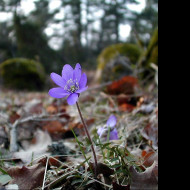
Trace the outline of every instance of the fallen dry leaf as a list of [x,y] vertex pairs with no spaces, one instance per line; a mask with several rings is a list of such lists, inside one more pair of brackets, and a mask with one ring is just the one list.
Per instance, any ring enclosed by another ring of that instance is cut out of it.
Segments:
[[124,77],[119,80],[114,82],[110,85],[107,88],[107,93],[110,94],[114,95],[118,95],[123,93],[124,94],[134,94],[134,89],[136,85],[137,87],[138,82],[137,78],[130,76],[126,76]]
[[48,105],[46,109],[47,113],[52,114],[54,114],[58,112],[58,107],[55,105],[49,105],[49,107]]
[[136,107],[130,104],[124,103],[120,105],[119,106],[119,111],[124,111],[122,112],[128,111],[130,112]]
[[153,152],[149,152],[144,156],[144,160],[143,165],[147,167],[150,167],[154,162],[155,160],[157,163],[158,159],[158,154],[157,153],[152,151]]
[[19,158],[23,161],[28,163],[31,162],[32,158],[34,159],[43,155],[44,154],[48,155],[47,150],[48,145],[50,145],[52,144],[52,140],[49,134],[46,132],[39,130],[36,131],[35,139],[35,143],[30,145],[27,147],[25,147],[25,150],[22,150],[18,152],[15,152],[13,155],[14,158]]
[[121,94],[117,96],[117,100],[120,112],[121,111],[129,111],[129,112],[133,110],[135,108],[136,108],[138,102],[140,98],[140,96],[133,97],[123,94]]
[[151,165],[151,167],[146,168],[146,170],[144,172],[140,173],[135,170],[133,166],[130,167],[131,176],[132,176],[131,190],[148,190],[148,189],[153,190],[157,190],[158,188],[158,165],[157,161],[153,161],[155,162]]
[[141,131],[141,135],[147,140],[148,140],[150,145],[155,149],[159,148],[158,147],[158,125],[157,121],[149,123],[148,123],[144,129],[142,130]]
[[9,169],[8,169],[7,173],[13,178],[9,183],[10,184],[17,184],[21,190],[23,189],[32,190],[38,187],[41,187],[42,185],[44,176],[45,168],[44,164],[40,163],[34,165],[29,167],[23,166],[21,168],[19,167],[13,167]]
[[48,131],[48,133],[52,134],[55,133],[64,133],[68,130],[65,129],[63,124],[59,121],[49,121],[48,123],[43,126],[43,130]]

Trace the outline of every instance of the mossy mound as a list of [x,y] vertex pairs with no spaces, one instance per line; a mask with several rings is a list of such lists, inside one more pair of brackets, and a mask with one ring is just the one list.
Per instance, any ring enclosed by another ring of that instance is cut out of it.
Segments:
[[[140,68],[144,68],[144,72],[140,74],[139,78],[144,79],[150,75],[151,75],[152,71],[154,71],[155,70],[151,67],[151,63],[155,63],[153,64],[158,65],[158,28],[156,28],[151,38],[147,48],[145,52],[142,54],[138,62],[138,67]],[[149,79],[150,81],[153,77]]]
[[12,58],[14,59],[9,59],[0,64],[0,73],[2,77],[3,81],[3,85],[6,87],[21,90],[42,90],[45,83],[45,74],[43,66],[40,63],[30,59],[20,58]]
[[[98,65],[96,75],[96,81],[102,81],[113,80],[118,79],[113,76],[116,74],[116,70],[118,72],[122,70],[123,72],[125,69],[126,68],[122,66],[122,63],[117,64],[116,67],[120,69],[115,69],[115,64],[114,66],[112,62],[114,59],[117,63],[118,61],[118,56],[120,60],[121,57],[126,57],[128,61],[127,65],[136,64],[142,52],[142,51],[138,46],[134,44],[124,43],[118,43],[120,44],[116,44],[109,46],[102,51],[97,60]],[[109,74],[108,75],[112,76],[112,79],[108,77],[105,80],[102,73],[104,73],[104,76],[107,72],[106,71],[109,66],[108,66],[111,62],[112,65],[110,66],[112,69],[112,71],[109,70]],[[128,74],[126,71],[126,75]]]
[[148,46],[147,50],[145,54],[146,58],[146,64],[149,65],[151,64],[149,63],[153,63],[157,65],[158,63],[158,28],[156,29],[155,30],[151,39]]

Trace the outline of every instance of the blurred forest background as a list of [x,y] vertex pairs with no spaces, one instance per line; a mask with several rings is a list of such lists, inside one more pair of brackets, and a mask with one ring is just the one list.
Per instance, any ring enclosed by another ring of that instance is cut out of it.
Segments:
[[[64,64],[71,64],[73,67],[78,61],[87,70],[92,70],[96,71],[96,79],[100,79],[102,74],[99,70],[103,71],[108,63],[113,67],[117,61],[122,65],[124,61],[125,68],[130,65],[125,74],[131,74],[131,70],[139,66],[143,71],[143,78],[148,76],[150,69],[155,70],[149,65],[153,63],[157,66],[158,44],[158,0],[145,0],[145,6],[139,13],[129,7],[137,5],[144,0],[46,0],[0,0],[0,84],[14,88],[23,89],[41,89],[48,76],[52,71],[60,74]],[[122,72],[123,68],[117,69],[111,71],[113,72]],[[36,83],[32,87],[32,81]],[[130,30],[126,29],[130,26]],[[130,32],[128,36],[126,32]],[[105,78],[104,80],[111,80]]]

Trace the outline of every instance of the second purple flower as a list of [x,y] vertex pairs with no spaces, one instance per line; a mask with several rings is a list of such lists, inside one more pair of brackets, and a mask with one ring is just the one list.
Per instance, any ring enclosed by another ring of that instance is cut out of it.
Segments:
[[49,90],[49,94],[51,97],[58,98],[62,98],[67,96],[67,101],[69,105],[72,105],[76,103],[78,99],[80,93],[86,90],[87,90],[88,87],[86,86],[87,82],[87,77],[85,73],[82,74],[82,72],[81,67],[79,63],[77,63],[74,69],[68,64],[64,65],[62,72],[62,76],[59,75],[55,73],[51,73],[50,77],[54,82],[54,83],[58,85],[60,87],[53,88]]
[[100,138],[102,138],[106,140],[107,138],[108,132],[108,128],[110,128],[110,135],[109,140],[117,140],[119,139],[117,129],[116,130],[115,126],[117,122],[117,117],[116,119],[115,115],[111,115],[108,119],[106,125],[104,127],[100,127],[97,132]]

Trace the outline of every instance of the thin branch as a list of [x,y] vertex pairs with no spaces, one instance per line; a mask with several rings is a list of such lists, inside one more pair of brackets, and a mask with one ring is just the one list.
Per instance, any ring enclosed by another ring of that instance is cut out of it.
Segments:
[[71,171],[67,173],[62,175],[49,184],[44,187],[46,190],[46,188],[50,189],[51,188],[61,181],[66,177],[71,174],[77,172],[75,171],[71,170],[73,171]]
[[[51,115],[42,114],[38,115],[34,115],[23,118],[17,119],[14,123],[10,125],[10,152],[16,152],[18,150],[17,139],[17,126],[20,124],[30,121],[41,121],[45,120],[48,121],[57,120],[61,115],[62,117],[63,113],[59,113],[61,114]],[[48,118],[49,117],[51,118]]]
[[49,160],[49,156],[47,156],[46,166],[45,169],[43,181],[42,190],[44,190],[45,181],[47,170]]

